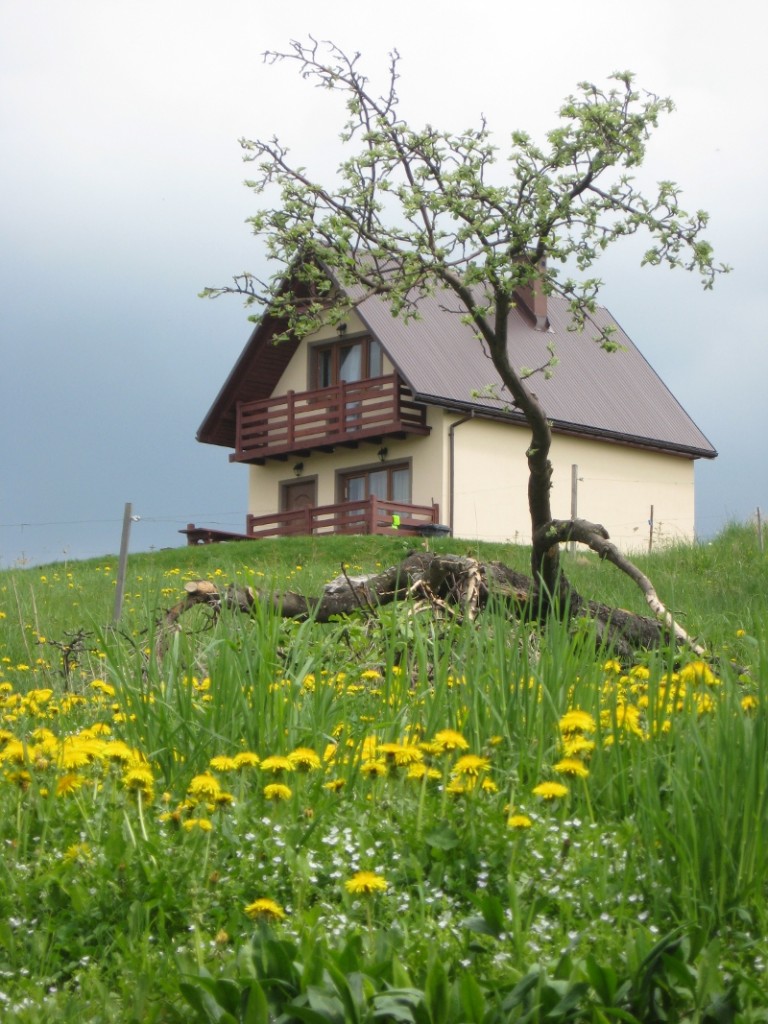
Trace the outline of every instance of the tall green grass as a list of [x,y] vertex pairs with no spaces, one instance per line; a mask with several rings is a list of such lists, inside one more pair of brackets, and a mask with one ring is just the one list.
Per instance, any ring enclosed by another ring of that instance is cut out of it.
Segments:
[[[313,593],[345,563],[356,573],[398,561],[406,549],[401,539],[303,539],[133,556],[123,619],[111,626],[115,566],[106,561],[1,574],[0,785],[0,1000],[7,1020],[186,1020],[190,1005],[211,1018],[231,1002],[278,1009],[277,979],[248,957],[286,957],[283,996],[293,984],[294,1019],[311,1019],[312,1002],[331,1020],[354,1019],[341,977],[371,975],[357,1015],[382,1011],[383,987],[410,987],[434,1015],[445,991],[444,1020],[489,1019],[489,1006],[505,1004],[509,1020],[650,1019],[662,1004],[674,1008],[668,1019],[709,1020],[706,1008],[737,1000],[746,1020],[766,1007],[768,808],[764,778],[768,752],[768,571],[748,530],[733,528],[705,547],[654,554],[643,568],[717,658],[713,672],[677,650],[660,650],[620,667],[586,627],[575,636],[560,623],[541,630],[514,622],[497,606],[474,622],[434,618],[404,604],[326,625],[283,621],[261,604],[251,613],[192,611],[169,640],[156,625],[190,578]],[[604,567],[579,555],[566,563],[584,593],[641,610],[643,603]],[[573,708],[585,713],[579,773],[562,774],[569,736],[560,723]],[[304,749],[304,770],[264,771],[246,759],[293,756]],[[362,869],[386,880],[386,893],[356,895],[345,886]],[[272,899],[286,916],[270,923],[252,921],[245,910],[258,898]],[[525,568],[526,550],[471,549]],[[76,666],[64,672],[62,650],[82,631]],[[563,795],[546,800],[534,792],[541,783],[562,785]],[[465,545],[443,540],[440,549],[462,551]],[[134,759],[118,759],[118,739]],[[460,981],[469,970],[478,991]]]

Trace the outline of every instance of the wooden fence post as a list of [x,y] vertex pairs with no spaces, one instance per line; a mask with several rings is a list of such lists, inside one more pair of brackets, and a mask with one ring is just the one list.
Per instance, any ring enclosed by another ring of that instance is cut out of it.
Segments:
[[124,593],[130,532],[132,517],[132,503],[125,503],[121,540],[113,619],[113,624],[117,624],[121,616]]
[[[572,464],[571,469],[571,521],[577,519],[578,499],[578,464]],[[572,554],[575,550],[575,541],[570,541],[569,545],[569,549]]]

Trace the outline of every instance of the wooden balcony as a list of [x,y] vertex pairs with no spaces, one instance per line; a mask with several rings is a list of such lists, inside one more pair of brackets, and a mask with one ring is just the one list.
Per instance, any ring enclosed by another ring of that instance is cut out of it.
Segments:
[[353,383],[342,382],[329,388],[299,393],[290,391],[286,395],[253,402],[240,403],[237,408],[236,449],[230,457],[231,461],[262,464],[268,459],[307,455],[316,450],[330,451],[339,446],[355,446],[364,440],[375,443],[386,437],[403,437],[414,434],[427,435],[431,429],[426,425],[426,408],[413,400],[403,382],[394,374]]
[[[368,499],[259,516],[247,515],[246,536],[254,539],[271,537],[307,535],[350,534],[402,535],[417,536],[427,534],[439,524],[439,506],[435,504],[427,506],[385,501],[370,495]],[[440,532],[446,532],[446,527],[439,527]]]

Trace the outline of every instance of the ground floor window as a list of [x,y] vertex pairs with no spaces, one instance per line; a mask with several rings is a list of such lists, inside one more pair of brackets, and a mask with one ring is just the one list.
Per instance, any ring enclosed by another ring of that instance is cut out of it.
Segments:
[[342,474],[340,481],[340,497],[342,501],[357,501],[364,500],[373,495],[382,500],[411,503],[411,472],[410,465],[406,463],[397,464],[393,463],[372,468],[355,470]]

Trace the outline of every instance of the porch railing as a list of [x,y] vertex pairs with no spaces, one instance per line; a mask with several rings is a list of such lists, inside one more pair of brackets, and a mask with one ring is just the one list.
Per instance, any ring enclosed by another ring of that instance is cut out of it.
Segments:
[[368,499],[259,516],[247,515],[246,536],[254,538],[306,535],[339,534],[418,535],[421,528],[439,523],[439,505],[426,506],[386,501],[370,495]]
[[237,405],[236,450],[230,457],[232,461],[262,463],[268,458],[286,456],[396,434],[428,434],[425,407],[415,402],[402,381],[395,374],[356,382],[342,382],[329,388],[299,393],[291,391],[284,395]]

